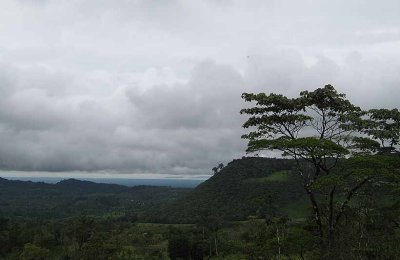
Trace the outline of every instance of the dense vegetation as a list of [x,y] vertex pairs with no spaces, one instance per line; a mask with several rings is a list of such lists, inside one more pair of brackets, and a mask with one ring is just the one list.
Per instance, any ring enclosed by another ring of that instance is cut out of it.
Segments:
[[[306,253],[307,249],[313,249],[312,237],[303,237],[299,242],[298,238],[308,233],[297,228],[289,230],[288,222],[282,221],[267,222],[258,220],[252,220],[244,222],[226,223],[219,230],[197,225],[134,224],[127,219],[118,219],[108,218],[104,219],[81,216],[68,220],[39,221],[35,220],[13,220],[1,219],[0,223],[1,259],[141,259],[145,260],[158,259],[248,259],[269,259],[280,252],[282,256],[299,248],[304,249],[304,257],[311,254]],[[277,228],[281,233],[281,239],[278,243],[276,232]]]
[[[93,196],[93,200],[87,199],[80,211],[89,213],[93,216],[82,215],[76,205],[68,207],[77,211],[62,210],[70,217],[61,219],[59,213],[48,216],[58,216],[57,220],[43,217],[50,213],[48,206],[55,202],[57,197],[55,192],[57,185],[52,185],[2,180],[2,195],[6,195],[6,190],[10,191],[7,196],[21,202],[30,197],[34,201],[41,197],[40,203],[29,205],[40,218],[18,216],[7,217],[3,214],[0,223],[1,259],[94,259],[186,259],[290,259],[321,259],[321,252],[318,245],[318,233],[310,215],[311,211],[301,186],[296,184],[296,177],[290,170],[294,165],[292,160],[247,157],[230,162],[224,169],[192,191],[162,187],[141,187],[131,188],[115,185],[106,185],[69,180],[59,184],[66,189],[59,189],[59,194],[74,196]],[[341,254],[339,259],[396,259],[400,243],[399,216],[400,204],[398,187],[387,182],[376,185],[367,185],[358,195],[357,199],[351,204],[346,212],[345,220],[339,228],[346,231],[337,240],[337,251]],[[97,204],[96,199],[113,195],[120,199],[125,197],[129,190],[139,208],[129,210]],[[143,224],[149,217],[159,222],[180,224]],[[146,201],[155,207],[140,207]],[[28,206],[14,203],[14,208]],[[49,205],[45,200],[46,193],[48,197]],[[400,158],[393,156],[400,164]],[[10,184],[8,189],[4,183]],[[74,188],[67,185],[73,183]],[[1,196],[4,203],[6,197]]]
[[53,184],[6,180],[0,178],[0,212],[2,216],[12,217],[61,218],[73,217],[82,214],[97,216],[123,215],[127,212],[136,214],[140,221],[166,223],[195,223],[205,216],[217,216],[225,220],[245,220],[250,216],[264,218],[269,215],[280,215],[295,218],[307,216],[307,206],[304,202],[305,197],[301,188],[297,183],[298,177],[290,171],[294,166],[293,161],[289,160],[252,157],[245,157],[233,161],[216,174],[193,190],[189,189],[151,186],[136,186],[131,188],[119,185],[95,183],[70,179]]
[[146,217],[146,221],[165,223],[196,223],[206,216],[217,216],[225,220],[244,220],[251,216],[262,218],[271,215],[280,215],[294,217],[302,217],[306,216],[307,207],[304,203],[305,197],[302,188],[298,183],[298,176],[293,174],[292,169],[295,163],[291,160],[259,158],[255,157],[245,157],[241,159],[234,160],[208,180],[202,183],[187,195],[159,208],[149,211]]
[[250,132],[241,137],[249,140],[247,151],[251,153],[265,150],[280,151],[282,156],[292,158],[296,163],[295,171],[301,179],[300,183],[308,197],[312,213],[312,218],[316,227],[319,238],[320,249],[326,259],[337,259],[337,237],[344,235],[340,227],[346,221],[345,214],[351,211],[348,206],[356,199],[360,191],[367,186],[389,183],[396,186],[400,178],[396,146],[400,143],[400,110],[382,108],[365,111],[353,104],[347,99],[345,94],[337,92],[333,86],[327,85],[312,91],[301,91],[298,97],[290,98],[279,94],[251,93],[243,93],[242,98],[246,101],[252,103],[251,107],[242,109],[241,113],[250,116],[242,127],[249,128]]
[[62,181],[56,184],[38,183],[34,182],[6,180],[0,177],[0,216],[15,217],[32,217],[45,219],[54,218],[63,218],[76,216],[81,214],[102,216],[107,215],[122,215],[128,212],[131,214],[139,214],[146,210],[156,207],[175,199],[189,192],[192,189],[150,186],[142,186],[128,187],[120,185],[108,184],[101,184],[87,181],[83,181],[71,179]]

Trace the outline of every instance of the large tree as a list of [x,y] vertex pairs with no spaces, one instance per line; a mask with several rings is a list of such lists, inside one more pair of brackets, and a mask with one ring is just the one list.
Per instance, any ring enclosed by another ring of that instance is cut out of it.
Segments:
[[[312,207],[314,221],[321,239],[321,244],[329,252],[333,245],[335,233],[343,215],[351,200],[359,189],[371,182],[388,175],[394,171],[394,164],[387,161],[391,158],[378,158],[374,154],[380,149],[380,143],[368,137],[371,135],[378,140],[382,136],[372,130],[377,129],[377,114],[373,111],[369,111],[373,116],[368,120],[368,113],[364,111],[347,100],[345,94],[339,93],[330,85],[311,91],[302,91],[298,97],[292,98],[277,94],[254,93],[243,93],[242,98],[248,102],[252,102],[252,107],[242,109],[240,113],[249,115],[248,119],[243,126],[251,131],[242,137],[249,140],[247,152],[258,152],[264,150],[276,150],[281,151],[283,156],[292,157],[297,163],[296,171],[302,177],[304,189],[308,196]],[[395,140],[390,143],[396,145]]]

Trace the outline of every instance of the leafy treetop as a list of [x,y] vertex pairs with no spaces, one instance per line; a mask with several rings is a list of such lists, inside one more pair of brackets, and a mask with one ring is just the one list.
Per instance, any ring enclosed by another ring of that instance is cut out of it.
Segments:
[[374,152],[381,150],[382,146],[388,145],[392,151],[399,142],[400,114],[398,110],[377,109],[366,112],[346,99],[345,94],[338,93],[333,86],[327,85],[312,91],[302,91],[298,97],[292,98],[272,93],[268,95],[264,93],[255,94],[249,93],[242,94],[243,100],[253,103],[253,107],[241,109],[241,114],[250,115],[242,127],[252,129],[249,133],[241,137],[249,140],[247,152],[253,152],[265,150],[276,150],[281,151],[283,156],[288,156],[294,159],[297,164],[296,170],[302,178],[304,188],[309,197],[317,226],[322,241],[327,241],[328,253],[332,248],[337,225],[352,198],[360,188],[373,181],[378,182],[384,177],[398,179],[398,172],[399,165],[395,166],[393,159],[379,155]]

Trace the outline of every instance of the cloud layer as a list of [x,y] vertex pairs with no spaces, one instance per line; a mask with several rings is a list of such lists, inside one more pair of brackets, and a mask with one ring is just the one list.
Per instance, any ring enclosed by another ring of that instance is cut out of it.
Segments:
[[12,170],[47,171],[88,171],[111,170],[118,172],[172,174],[205,174],[219,162],[227,162],[244,154],[245,142],[241,139],[243,118],[238,111],[245,105],[240,98],[241,92],[277,92],[293,96],[303,89],[313,89],[331,83],[358,105],[365,107],[398,107],[400,98],[400,8],[398,1],[388,1],[384,4],[355,1],[304,1],[255,1],[201,1],[93,1],[7,0],[0,3],[0,144],[0,168]]

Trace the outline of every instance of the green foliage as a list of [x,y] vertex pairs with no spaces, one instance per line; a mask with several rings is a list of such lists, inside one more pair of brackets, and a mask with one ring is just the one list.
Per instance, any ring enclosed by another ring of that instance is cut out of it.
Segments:
[[279,150],[283,152],[283,155],[309,160],[311,161],[323,157],[342,157],[350,152],[354,148],[359,148],[362,142],[361,148],[365,150],[368,143],[360,138],[348,138],[351,132],[360,128],[363,121],[360,117],[365,113],[358,107],[353,105],[346,99],[344,94],[339,93],[330,85],[323,87],[312,92],[305,91],[301,92],[299,97],[290,99],[281,95],[273,94],[267,95],[263,93],[257,94],[244,93],[242,96],[245,101],[250,102],[255,102],[255,107],[242,109],[240,113],[250,115],[249,119],[244,123],[243,127],[255,129],[248,134],[242,137],[249,139],[248,152],[253,152],[261,150]]
[[318,158],[323,156],[328,157],[334,157],[332,156],[343,157],[350,152],[347,149],[331,140],[316,138],[317,137],[292,138],[284,136],[271,140],[266,139],[250,140],[249,142],[247,152],[253,152],[261,150],[282,150],[284,156],[297,156],[306,159],[314,158]]
[[344,176],[349,177],[356,180],[367,178],[373,179],[381,181],[392,181],[396,182],[400,180],[400,157],[396,156],[388,155],[371,155],[367,156],[356,156],[346,160],[340,168],[341,172],[344,173]]
[[44,260],[48,259],[49,255],[49,250],[44,248],[39,247],[35,245],[28,243],[24,245],[24,247],[20,257],[21,260]]
[[364,132],[375,139],[381,142],[382,147],[386,147],[390,148],[389,151],[393,151],[396,145],[398,145],[400,140],[400,111],[397,109],[388,110],[390,109],[372,109],[368,111],[369,117],[365,124],[366,126]]
[[81,214],[92,215],[100,215],[104,216],[111,215],[125,217],[129,215],[133,219],[145,211],[174,200],[188,193],[192,189],[167,187],[147,186],[143,186],[129,187],[111,184],[102,184],[85,181],[72,180],[66,180],[56,184],[52,184],[18,181],[13,181],[0,178],[0,215],[12,217],[60,218],[73,217]]
[[264,150],[276,150],[281,151],[283,156],[288,156],[296,161],[296,170],[302,180],[300,182],[309,198],[314,220],[320,237],[321,248],[328,258],[332,258],[332,252],[338,231],[337,227],[348,209],[350,201],[354,199],[361,188],[383,182],[389,182],[398,181],[399,172],[394,163],[392,157],[383,157],[375,154],[378,150],[382,155],[382,147],[374,139],[380,140],[383,147],[388,142],[391,153],[399,142],[400,128],[400,114],[398,110],[377,109],[365,112],[347,100],[345,94],[339,93],[330,84],[312,91],[303,91],[297,98],[290,98],[275,94],[253,94],[245,93],[241,96],[245,101],[253,103],[254,107],[242,109],[240,113],[249,115],[248,120],[243,124],[243,128],[250,128],[250,132],[242,137],[249,140],[247,152],[253,153]]
[[[0,218],[0,259],[135,259],[267,259],[327,259],[327,255],[320,247],[320,238],[311,215],[304,213],[308,218],[289,219],[281,212],[299,212],[307,209],[302,191],[298,186],[297,175],[292,175],[290,169],[296,164],[293,160],[254,158],[243,158],[227,165],[221,173],[213,177],[191,193],[199,200],[201,195],[213,192],[212,196],[222,197],[225,192],[234,189],[230,195],[195,206],[191,209],[198,210],[191,220],[192,224],[176,224],[170,225],[132,222],[137,219],[135,214],[125,216],[93,217],[83,215],[73,218],[50,220],[14,218]],[[369,184],[357,191],[357,196],[349,203],[345,204],[344,218],[338,223],[334,246],[329,254],[332,259],[397,259],[400,242],[400,191],[396,182],[400,167],[400,158],[396,155],[375,155],[373,156],[358,156],[340,162],[340,169],[331,176],[341,176],[343,181],[357,183],[361,180],[372,177],[380,180]],[[253,191],[257,187],[261,187],[250,197],[244,197],[242,202],[235,207],[242,211],[249,220],[232,222],[221,217],[228,211],[214,211],[215,203],[234,205],[233,201]],[[157,214],[170,214],[178,220],[188,220],[181,215],[189,204],[180,204],[189,198],[189,194],[179,203],[180,207],[174,207],[175,215],[168,211]],[[319,184],[321,192],[333,182],[340,186],[335,179],[322,179]],[[247,205],[262,205],[265,209],[256,207],[251,211],[246,210]],[[338,198],[338,208],[345,200],[344,196]],[[320,204],[323,212],[328,208],[326,204]],[[284,181],[276,181],[284,176],[289,177]],[[347,190],[340,190],[339,194],[347,194]],[[387,175],[393,177],[392,181],[388,181]],[[195,208],[202,204],[201,211]],[[255,181],[270,178],[274,180]],[[271,189],[264,194],[266,188]],[[194,203],[193,199],[186,203]]]
[[265,177],[253,178],[248,179],[247,181],[250,182],[257,182],[261,183],[270,182],[284,182],[289,181],[291,176],[291,172],[282,170],[283,171],[280,171],[274,172],[269,175]]
[[319,178],[314,182],[312,183],[311,187],[314,189],[318,190],[322,190],[323,188],[335,186],[339,186],[343,185],[344,181],[342,176],[336,175],[332,175],[332,174],[330,175],[326,175]]
[[[219,216],[225,220],[244,220],[251,216],[265,217],[267,215],[288,215],[283,209],[286,205],[300,201],[305,197],[302,188],[298,183],[301,179],[295,174],[293,174],[292,169],[295,165],[294,161],[283,159],[274,159],[251,157],[245,157],[245,158],[234,160],[224,167],[220,172],[198,186],[190,193],[183,197],[156,209],[151,210],[145,213],[144,219],[151,222],[172,223],[197,223],[205,216]],[[273,208],[272,203],[280,206]]]
[[[85,222],[90,222],[90,236],[78,249],[74,231],[76,222],[82,222],[82,217],[70,220],[43,221],[20,219],[11,221],[5,230],[9,232],[15,232],[15,227],[19,225],[19,236],[25,237],[24,241],[18,241],[7,240],[6,243],[11,245],[8,250],[0,255],[1,259],[126,259],[191,259],[195,260],[208,259],[317,259],[324,258],[318,247],[319,237],[315,234],[311,221],[293,222],[286,218],[273,217],[266,220],[260,219],[252,219],[241,222],[230,222],[220,227],[217,238],[218,244],[218,254],[215,250],[215,233],[209,229],[193,225],[184,225],[134,224],[116,219],[101,219],[85,217]],[[346,231],[337,240],[336,246],[333,252],[335,259],[396,259],[400,244],[399,227],[395,225],[399,217],[398,207],[384,206],[371,195],[366,194],[364,200],[359,200],[347,212],[346,220],[338,228]],[[44,228],[50,233],[60,232],[62,238],[56,243],[37,245],[33,236],[38,227]]]

